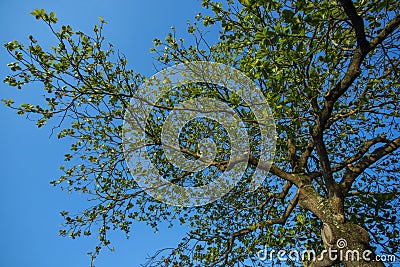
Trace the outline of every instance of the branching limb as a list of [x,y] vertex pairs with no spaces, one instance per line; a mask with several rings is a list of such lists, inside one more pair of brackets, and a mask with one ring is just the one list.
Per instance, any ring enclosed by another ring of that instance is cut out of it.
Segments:
[[[318,117],[317,123],[313,128],[313,138],[318,156],[320,160],[322,170],[325,182],[327,186],[330,196],[340,194],[339,189],[340,189],[337,185],[332,176],[332,171],[323,137],[324,130],[326,129],[328,120],[331,118],[332,113],[335,102],[345,93],[355,80],[361,73],[360,67],[367,54],[376,48],[378,44],[382,43],[385,39],[399,27],[400,23],[400,15],[398,15],[386,25],[370,43],[367,49],[359,47],[354,51],[354,55],[350,61],[348,68],[343,78],[330,90],[325,94],[324,105]],[[359,33],[362,37],[361,29],[358,29]],[[350,13],[352,8],[348,7]],[[345,0],[341,2],[349,3]],[[357,19],[355,16],[354,18],[355,22]]]
[[386,138],[385,134],[382,134],[375,138],[367,141],[363,144],[360,150],[354,155],[350,157],[344,161],[333,167],[332,169],[334,172],[342,170],[342,169],[351,164],[362,158],[369,150],[370,148],[376,144],[377,144],[382,142],[387,143],[390,141]]
[[230,169],[236,164],[247,161],[252,165],[255,166],[263,170],[269,170],[273,174],[281,178],[298,186],[301,184],[301,180],[298,176],[298,175],[287,172],[278,167],[276,164],[269,165],[269,163],[264,162],[260,162],[260,164],[257,158],[250,154],[251,155],[244,155],[231,160],[230,162],[226,161],[216,162],[211,163],[210,165],[216,166],[220,169],[223,170]]
[[375,163],[380,159],[387,155],[388,155],[396,150],[400,147],[400,137],[398,137],[389,142],[382,146],[374,150],[372,153],[365,156],[358,162],[356,164],[352,164],[348,165],[343,177],[340,183],[341,188],[347,193],[351,188],[353,183],[358,176],[366,169]]

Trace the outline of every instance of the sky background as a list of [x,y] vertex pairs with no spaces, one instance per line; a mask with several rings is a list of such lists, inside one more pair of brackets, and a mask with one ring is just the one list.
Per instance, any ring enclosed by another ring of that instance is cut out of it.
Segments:
[[[89,266],[90,260],[86,253],[92,250],[97,243],[96,237],[72,239],[58,236],[58,231],[63,221],[58,212],[64,210],[79,211],[88,205],[84,196],[74,194],[70,195],[56,187],[51,186],[49,182],[60,177],[58,167],[63,164],[63,155],[69,151],[69,145],[65,140],[59,140],[54,136],[50,137],[51,125],[38,130],[35,124],[0,103],[1,143],[0,165],[1,169],[0,204],[0,231],[1,235],[0,252],[0,265],[9,267],[32,266],[48,267],[52,266]],[[69,24],[75,30],[91,33],[93,26],[98,23],[98,17],[101,16],[108,22],[103,35],[128,57],[130,68],[147,76],[154,74],[153,64],[155,55],[149,53],[154,37],[164,38],[172,25],[185,37],[187,20],[192,20],[201,9],[201,1],[193,0],[146,1],[138,0],[114,1],[94,0],[50,1],[30,0],[8,1],[1,0],[0,5],[0,40],[1,44],[15,39],[25,44],[29,44],[28,35],[32,34],[41,44],[50,45],[55,43],[45,25],[28,13],[37,8],[44,8],[47,12],[54,11],[59,19],[58,25]],[[155,234],[151,228],[142,223],[136,224],[129,240],[119,233],[113,234],[112,241],[116,248],[114,253],[104,250],[96,261],[96,267],[111,266],[139,266],[146,261],[147,256],[162,248],[175,246],[185,233],[183,227],[161,228],[159,233]],[[39,86],[19,91],[0,82],[0,99],[12,98],[18,103],[33,102],[41,96],[43,89]],[[0,50],[0,77],[2,81],[9,72],[6,64],[13,61],[1,45]]]

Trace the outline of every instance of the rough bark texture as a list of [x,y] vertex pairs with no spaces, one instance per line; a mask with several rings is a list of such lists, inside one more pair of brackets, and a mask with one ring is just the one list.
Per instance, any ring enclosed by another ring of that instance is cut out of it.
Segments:
[[[342,212],[343,202],[339,199],[335,197],[327,199],[320,196],[311,185],[306,183],[299,189],[299,203],[302,207],[311,211],[323,222],[322,233],[325,248],[326,252],[318,256],[317,259],[309,266],[329,266],[341,262],[346,266],[352,267],[359,266],[386,266],[381,262],[373,261],[376,257],[374,248],[370,244],[370,240],[368,232],[360,226],[350,222],[345,221],[345,217]],[[341,202],[337,203],[338,199]]]

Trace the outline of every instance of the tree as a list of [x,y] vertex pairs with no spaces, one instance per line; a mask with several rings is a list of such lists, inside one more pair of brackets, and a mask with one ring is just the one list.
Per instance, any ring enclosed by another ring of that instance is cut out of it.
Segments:
[[[151,161],[171,182],[182,185],[202,185],[228,169],[227,160],[230,156],[228,133],[214,120],[199,120],[184,126],[179,149],[189,159],[199,159],[199,140],[212,137],[218,147],[208,172],[179,171],[169,164],[161,146],[161,128],[172,107],[187,99],[199,96],[218,99],[234,109],[243,119],[246,131],[252,136],[251,152],[246,159],[247,168],[242,180],[226,195],[212,203],[195,207],[172,206],[153,199],[135,181],[129,172],[124,158],[122,136],[124,115],[135,92],[147,79],[127,68],[127,59],[106,42],[101,32],[106,21],[101,20],[92,37],[64,25],[57,31],[55,14],[36,9],[32,14],[47,23],[58,44],[46,52],[31,35],[29,45],[25,46],[14,40],[4,45],[16,62],[9,64],[13,74],[6,77],[5,82],[20,89],[27,84],[43,83],[46,94],[43,103],[15,106],[11,99],[3,101],[19,113],[35,116],[39,128],[50,119],[56,120],[54,130],[58,131],[58,138],[72,137],[75,141],[65,158],[67,165],[60,168],[66,173],[52,184],[73,191],[79,191],[91,196],[95,204],[75,216],[64,210],[65,228],[59,232],[72,238],[97,232],[101,242],[92,254],[93,260],[103,247],[110,244],[106,234],[111,230],[119,229],[129,234],[132,221],[143,221],[155,228],[163,221],[186,224],[192,229],[175,249],[159,251],[147,264],[151,266],[259,266],[264,264],[256,255],[263,246],[276,250],[312,249],[318,252],[331,248],[345,254],[348,250],[361,254],[369,250],[368,258],[330,257],[325,252],[318,261],[307,255],[300,264],[314,266],[331,266],[337,264],[348,266],[384,266],[383,262],[372,260],[377,252],[398,255],[400,215],[396,208],[399,202],[399,104],[400,3],[396,1],[284,1],[246,0],[221,3],[203,0],[208,15],[198,15],[187,31],[195,38],[189,46],[172,31],[163,41],[155,38],[153,51],[158,55],[158,61],[166,66],[200,60],[223,63],[241,71],[257,84],[272,109],[277,135],[274,162],[262,186],[252,191],[246,187],[261,157],[259,146],[260,126],[244,102],[238,98],[238,94],[219,86],[206,86],[200,83],[179,87],[154,104],[156,108],[149,115],[146,127],[146,149],[152,153]],[[220,30],[219,41],[211,46],[204,35],[203,27],[216,27]],[[289,258],[287,262],[294,266],[299,264]],[[272,261],[280,262],[276,256]]]

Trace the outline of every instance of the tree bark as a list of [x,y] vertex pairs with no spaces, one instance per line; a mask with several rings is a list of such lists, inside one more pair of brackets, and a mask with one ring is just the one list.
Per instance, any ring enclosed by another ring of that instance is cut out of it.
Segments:
[[367,230],[360,226],[350,222],[347,222],[341,208],[344,203],[337,203],[338,198],[327,199],[319,195],[311,184],[307,184],[299,188],[299,202],[300,206],[314,213],[322,221],[321,233],[325,250],[319,254],[310,265],[314,267],[331,266],[338,263],[342,263],[347,267],[357,267],[361,266],[376,267],[386,266],[381,262],[375,261],[376,257],[375,250],[370,244],[370,238]]

